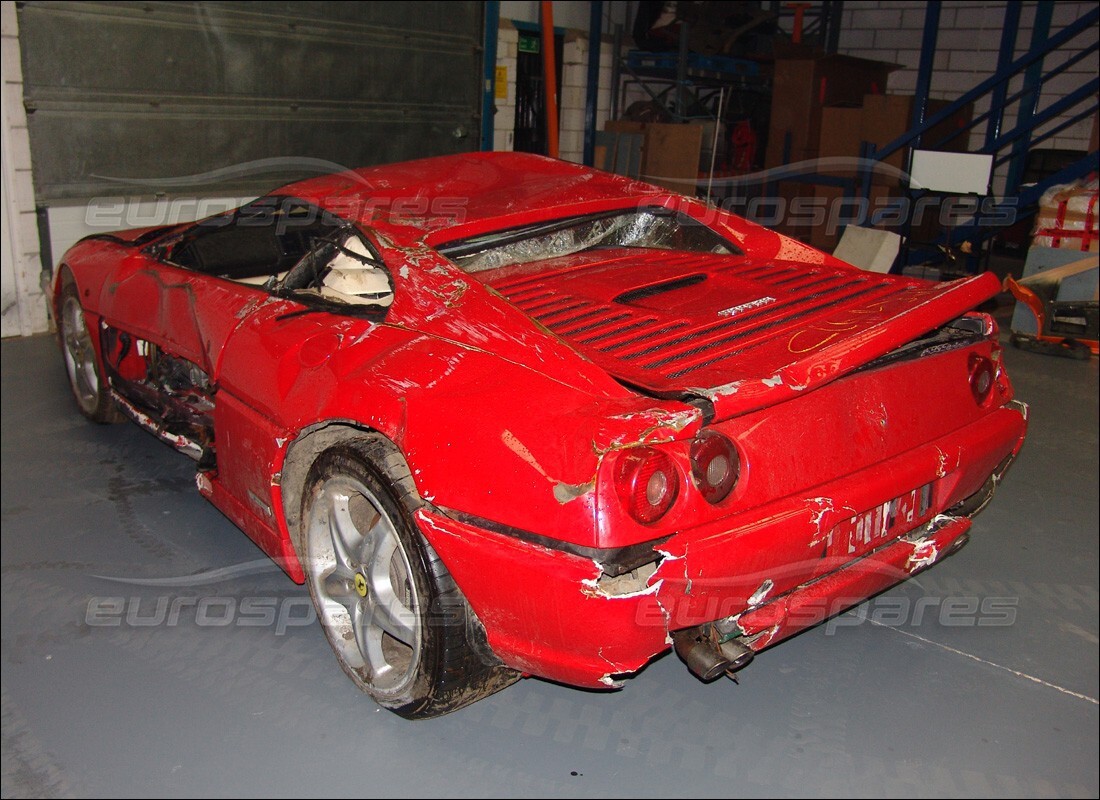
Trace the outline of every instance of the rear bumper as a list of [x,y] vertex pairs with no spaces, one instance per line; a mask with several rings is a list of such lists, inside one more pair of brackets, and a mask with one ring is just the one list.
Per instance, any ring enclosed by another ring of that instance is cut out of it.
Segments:
[[[1023,440],[1022,434],[1016,445],[978,491],[953,506],[947,514],[937,516],[931,521],[835,571],[800,586],[784,595],[723,621],[725,630],[736,632],[747,646],[758,651],[836,615],[956,553],[969,541],[970,517],[984,509],[1017,455]],[[1026,421],[1026,405],[1013,403]]]
[[942,516],[929,525],[898,539],[835,571],[803,585],[769,602],[750,609],[732,619],[727,627],[736,630],[748,646],[757,651],[815,625],[847,609],[929,567],[960,549],[966,544],[971,523],[969,518]]
[[[1006,406],[943,438],[814,490],[815,497],[790,497],[744,513],[680,533],[660,545],[661,560],[653,574],[640,573],[637,582],[606,580],[597,561],[524,541],[503,533],[484,530],[427,509],[418,512],[420,527],[448,567],[485,628],[490,647],[505,664],[520,671],[571,684],[596,688],[616,685],[614,676],[635,671],[671,646],[671,632],[715,622],[757,651],[842,611],[936,563],[965,543],[970,519],[943,513],[995,483],[1021,446],[1027,424],[1021,406]],[[837,526],[861,512],[928,483],[934,487],[927,521],[854,557],[837,555],[826,543]]]

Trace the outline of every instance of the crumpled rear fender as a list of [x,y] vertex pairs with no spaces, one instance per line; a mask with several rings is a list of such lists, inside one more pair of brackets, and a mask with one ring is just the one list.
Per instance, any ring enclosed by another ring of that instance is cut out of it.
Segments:
[[[304,475],[298,467],[289,475],[283,465],[302,440],[323,426],[338,425],[349,435],[375,430],[389,439],[406,460],[421,498],[438,506],[584,547],[597,545],[595,476],[604,453],[630,444],[664,442],[691,434],[700,425],[701,413],[678,403],[663,403],[621,390],[616,398],[590,394],[479,349],[390,325],[318,315],[293,315],[274,304],[269,312],[243,322],[226,349],[219,378],[223,398],[249,398],[236,406],[241,425],[218,433],[231,444],[246,435],[250,443],[225,470],[240,496],[272,494],[272,507],[281,510],[282,540],[289,538]],[[264,351],[273,355],[274,369],[254,357]]]

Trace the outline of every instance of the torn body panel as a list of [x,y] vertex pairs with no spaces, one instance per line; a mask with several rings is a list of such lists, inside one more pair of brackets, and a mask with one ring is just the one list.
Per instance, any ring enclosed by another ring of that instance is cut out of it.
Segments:
[[[854,555],[824,546],[829,533],[843,529],[858,509],[873,509],[894,491],[892,482],[873,479],[877,471],[858,472],[823,488],[834,501],[827,504],[808,503],[797,497],[742,515],[754,521],[740,524],[735,516],[677,534],[653,548],[653,561],[615,581],[602,571],[601,561],[539,545],[424,512],[421,531],[462,578],[467,597],[485,624],[489,643],[506,664],[523,671],[586,687],[608,686],[605,676],[631,673],[670,647],[672,632],[720,622],[733,626],[753,650],[759,650],[834,615],[903,580],[950,554],[969,528],[969,519],[941,514],[971,494],[1019,448],[1025,430],[1022,415],[1009,408],[952,436],[967,456],[994,448],[988,457],[967,461],[944,481],[935,481],[938,444],[882,465],[885,474],[895,473],[905,485],[935,485],[932,502],[912,527],[895,527]],[[1009,442],[1002,451],[995,443]]]
[[740,638],[756,652],[841,613],[959,550],[965,543],[971,520],[965,518],[943,517],[940,522],[914,536],[898,539],[854,561],[846,563],[832,572],[797,587],[765,604],[753,607],[723,622],[736,627]]
[[[844,476],[818,488],[824,494],[809,501],[797,494],[750,511],[675,535],[660,548],[681,560],[661,564],[654,577],[663,580],[662,602],[670,611],[672,628],[685,628],[734,615],[843,567],[885,543],[924,525],[976,492],[1021,441],[1025,427],[1019,413],[1006,409],[951,435],[948,440],[934,442],[876,465]],[[850,536],[865,517],[911,491],[897,488],[931,486],[930,504],[908,521],[900,517],[895,525],[869,528],[867,537]],[[962,452],[961,465],[943,478],[937,478],[938,450],[946,445]],[[761,586],[770,581],[772,586],[763,597],[758,596]],[[894,583],[907,576],[899,572]]]
[[417,513],[421,531],[448,565],[485,628],[489,645],[505,664],[524,673],[591,688],[609,688],[604,676],[633,672],[668,647],[666,617],[653,590],[609,597],[593,590],[592,585],[600,576],[600,569],[593,560],[469,525],[428,510]]
[[[276,306],[251,319],[236,332],[223,364],[221,390],[237,397],[248,396],[250,405],[272,426],[264,443],[283,436],[286,448],[308,427],[327,420],[353,420],[364,429],[381,432],[400,449],[421,496],[429,502],[589,547],[615,546],[596,539],[592,525],[595,497],[593,482],[602,453],[622,442],[669,440],[698,424],[698,413],[677,403],[658,404],[618,389],[618,398],[593,397],[525,368],[496,358],[483,351],[395,326],[347,320],[341,327],[315,315],[284,318]],[[517,386],[515,394],[499,392],[501,381]]]

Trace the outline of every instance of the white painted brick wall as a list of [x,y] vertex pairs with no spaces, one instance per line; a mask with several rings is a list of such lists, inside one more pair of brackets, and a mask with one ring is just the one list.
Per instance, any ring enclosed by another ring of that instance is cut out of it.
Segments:
[[[942,4],[935,67],[932,80],[931,97],[953,101],[995,71],[1006,2],[970,2],[966,0],[945,0]],[[888,86],[889,92],[908,93],[915,91],[924,21],[925,2],[898,2],[894,0],[863,0],[844,4],[839,50],[850,55],[902,64],[904,68],[892,74]],[[1046,86],[1041,94],[1040,110],[1097,76],[1096,59],[1084,59],[1081,63]],[[1085,120],[1070,127],[1038,146],[1047,148],[1087,149],[1092,120]],[[1057,2],[1054,7],[1052,33],[1071,23],[1096,6],[1091,2]],[[1016,56],[1022,55],[1029,48],[1036,2],[1027,0],[1022,9]],[[1076,38],[1064,52],[1071,55],[1096,41],[1098,33],[1095,28]],[[971,147],[976,149],[984,143],[984,130],[980,124],[971,135]],[[1010,105],[1001,130],[1008,131],[1015,125],[1016,108]],[[1044,66],[1049,70],[1069,56],[1056,54],[1048,57]],[[989,107],[987,100],[975,104],[975,115]],[[1003,167],[995,181],[995,190],[999,192],[1003,183]],[[1018,79],[1010,85],[1010,94],[1020,87]],[[1069,116],[1051,122],[1047,127],[1053,127]]]
[[[559,155],[562,159],[579,163],[583,160],[584,114],[587,94],[588,58],[588,42],[583,33],[573,31],[563,47],[562,62],[562,89],[559,98]],[[508,87],[508,99],[495,99],[496,111],[494,118],[494,150],[514,150],[516,74],[518,33],[510,23],[504,22],[499,30],[497,66],[507,67]],[[610,117],[610,93],[612,65],[611,40],[605,36],[601,48],[596,123],[597,130],[602,130],[604,124]]]
[[516,76],[518,49],[518,32],[509,24],[500,28],[498,32],[497,59],[497,68],[503,67],[506,71],[507,79],[507,98],[493,98],[496,111],[494,117],[494,136],[493,149],[497,151],[510,151],[514,149],[514,128],[516,92]]
[[901,28],[902,18],[902,9],[890,2],[884,2],[854,10],[853,18],[853,27],[869,28],[878,31],[896,29]]
[[3,2],[0,6],[0,38],[2,54],[2,78],[0,82],[0,149],[2,156],[0,175],[3,244],[0,248],[2,267],[2,298],[0,302],[0,334],[5,337],[38,333],[48,330],[47,305],[39,283],[41,271],[27,123],[24,108],[16,7],[14,2]]

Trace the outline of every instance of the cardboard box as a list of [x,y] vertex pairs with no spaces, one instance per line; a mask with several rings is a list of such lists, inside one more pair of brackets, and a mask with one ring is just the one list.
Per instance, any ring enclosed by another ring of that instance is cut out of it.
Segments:
[[[896,196],[889,187],[876,185],[872,186],[869,198],[865,205],[858,197],[844,202],[844,190],[839,187],[818,185],[814,189],[815,203],[820,207],[823,218],[822,223],[813,225],[809,232],[809,244],[826,252],[832,253],[838,243],[844,226],[850,224],[889,230],[895,230],[897,226],[885,223],[873,224],[876,220],[876,213],[886,210],[890,200]],[[887,223],[899,215],[895,213],[885,213]]]
[[[860,124],[860,132],[862,140],[874,143],[879,149],[897,139],[910,129],[913,116],[914,97],[910,95],[868,95],[863,98],[863,111]],[[936,146],[953,133],[962,129],[972,118],[972,106],[968,104],[922,136],[922,148],[958,152],[969,152],[969,133],[963,132],[947,141],[943,146]],[[884,163],[898,171],[907,171],[909,163],[909,148],[905,147],[885,159]],[[902,182],[896,173],[891,174],[878,172],[874,182],[886,185],[897,185]],[[950,103],[942,100],[929,100],[926,112],[926,118],[944,109]]]
[[774,65],[772,103],[765,163],[768,168],[782,165],[785,136],[790,132],[792,161],[796,152],[816,151],[820,137],[822,109],[828,106],[860,106],[865,94],[885,91],[888,75],[900,65],[834,54],[814,57],[777,58]]
[[816,248],[831,253],[839,240],[839,228],[835,221],[839,215],[848,213],[848,209],[841,209],[843,194],[843,190],[839,187],[818,185],[814,189],[814,195],[817,203],[822,205],[823,218],[821,224],[815,224],[810,232],[809,243]]
[[787,182],[779,185],[780,196],[785,204],[785,213],[777,230],[785,234],[808,244],[812,242],[817,225],[814,219],[816,215],[815,204],[819,202],[816,198],[815,186],[810,184]]
[[858,170],[857,164],[851,163],[842,165],[826,163],[830,159],[845,159],[851,162],[858,157],[862,139],[861,124],[864,110],[860,107],[824,107],[821,113],[821,124],[817,157],[823,161],[818,170],[821,174],[839,176],[854,176]]
[[812,143],[815,151],[819,135],[819,105],[817,123],[813,123],[815,104],[812,88],[815,62],[811,60],[781,61],[775,62],[771,113],[765,157],[765,165],[769,168],[784,164],[784,136],[790,132],[790,161],[796,161],[795,152],[803,153]]
[[703,125],[693,124],[645,123],[621,120],[605,122],[605,130],[611,132],[644,134],[640,179],[685,195],[694,196],[699,173],[700,156],[702,148]]
[[649,123],[646,128],[643,158],[642,180],[667,188],[677,193],[694,196],[698,179],[702,144],[703,126],[695,123],[683,124]]

